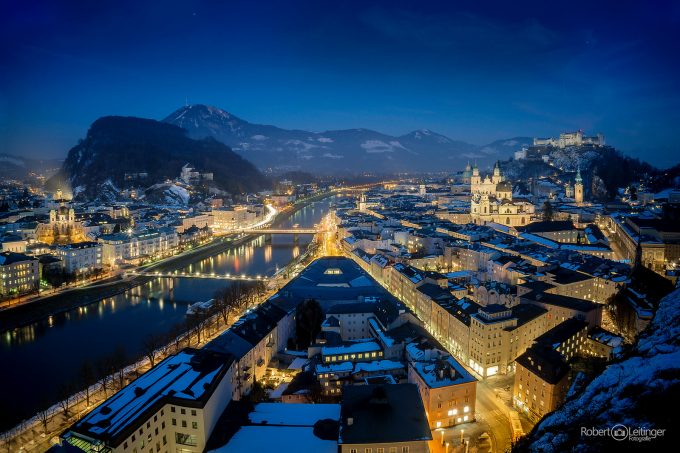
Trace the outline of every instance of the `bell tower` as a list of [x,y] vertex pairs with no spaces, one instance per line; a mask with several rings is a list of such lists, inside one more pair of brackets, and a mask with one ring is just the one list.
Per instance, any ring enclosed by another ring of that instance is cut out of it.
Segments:
[[574,187],[574,199],[577,204],[583,204],[583,182],[580,171],[580,165],[577,170]]

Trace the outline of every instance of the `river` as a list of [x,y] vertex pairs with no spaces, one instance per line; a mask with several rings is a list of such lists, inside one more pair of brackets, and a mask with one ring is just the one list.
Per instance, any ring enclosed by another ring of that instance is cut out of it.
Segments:
[[[3,334],[0,343],[0,432],[33,415],[40,409],[53,404],[70,384],[78,381],[79,371],[86,360],[93,364],[121,347],[130,358],[141,357],[144,338],[151,334],[164,334],[185,320],[187,305],[192,302],[210,299],[216,290],[230,284],[225,280],[156,278],[149,282],[114,297],[72,310]],[[190,264],[183,270],[206,273],[210,272],[269,276],[303,252],[311,239],[312,235],[300,235],[297,242],[289,235],[275,235],[268,242],[263,235],[211,257]],[[308,204],[279,225],[283,229],[297,224],[301,227],[314,227],[328,211],[331,198]],[[71,394],[75,390],[71,384]]]

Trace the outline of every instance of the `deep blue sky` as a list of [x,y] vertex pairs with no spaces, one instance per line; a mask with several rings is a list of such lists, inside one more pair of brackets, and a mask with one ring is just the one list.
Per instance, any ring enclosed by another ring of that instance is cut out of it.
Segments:
[[662,167],[680,162],[680,2],[611,1],[527,2],[469,0],[440,2],[298,1],[259,2],[205,1],[156,2],[100,1],[64,1],[0,0],[0,152],[38,156],[61,156],[85,134],[90,123],[100,116],[114,114],[162,118],[186,102],[219,106],[248,121],[312,130],[364,127],[398,135],[422,127],[477,144],[514,136],[547,136],[582,127],[587,133],[603,132],[610,144]]

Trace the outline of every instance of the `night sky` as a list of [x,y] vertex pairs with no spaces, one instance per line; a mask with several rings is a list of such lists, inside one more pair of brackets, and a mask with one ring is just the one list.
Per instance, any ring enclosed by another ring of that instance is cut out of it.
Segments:
[[256,2],[214,1],[155,2],[163,7],[143,5],[141,1],[64,1],[0,0],[0,152],[41,157],[62,156],[85,134],[90,123],[100,116],[114,114],[161,118],[188,102],[216,105],[248,121],[313,131],[362,127],[398,135],[424,127],[454,138],[478,144],[515,136],[551,136],[567,130],[583,129],[588,133],[604,132],[608,143],[662,167],[680,162],[680,1],[493,2],[477,0],[437,2],[301,1]]

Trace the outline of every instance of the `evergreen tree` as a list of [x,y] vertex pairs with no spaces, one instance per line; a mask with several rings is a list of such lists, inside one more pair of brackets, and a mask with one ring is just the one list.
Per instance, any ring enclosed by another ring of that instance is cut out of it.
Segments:
[[542,217],[544,221],[552,221],[554,216],[554,213],[552,205],[549,200],[546,200],[543,205],[542,210]]

